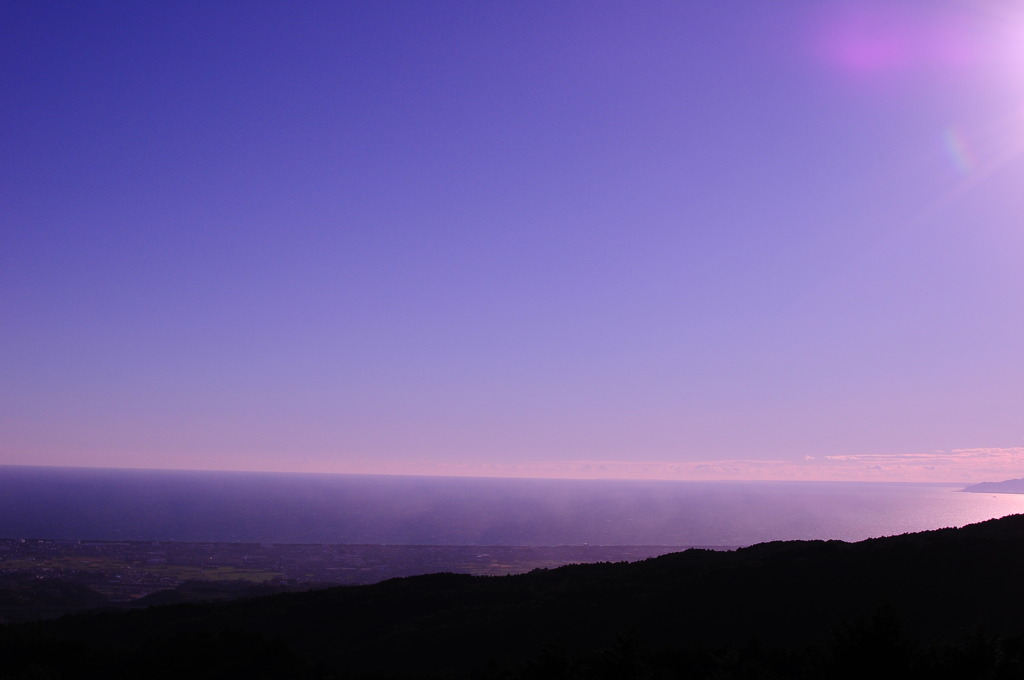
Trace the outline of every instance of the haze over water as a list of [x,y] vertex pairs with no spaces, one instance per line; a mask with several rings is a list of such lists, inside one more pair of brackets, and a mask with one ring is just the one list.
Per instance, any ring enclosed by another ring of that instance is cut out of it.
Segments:
[[806,539],[841,539],[847,541],[966,524],[1024,511],[1024,495],[959,493],[963,485],[943,484],[802,482],[711,482],[499,479],[55,468],[0,467],[0,537],[19,538],[438,545],[616,545],[739,546],[773,540]]

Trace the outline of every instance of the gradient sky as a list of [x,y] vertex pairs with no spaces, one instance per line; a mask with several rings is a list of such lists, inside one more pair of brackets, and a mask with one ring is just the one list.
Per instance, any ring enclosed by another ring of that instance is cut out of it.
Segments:
[[3,2],[0,17],[0,464],[586,477],[974,480],[1024,477],[1024,2],[833,0],[644,2]]

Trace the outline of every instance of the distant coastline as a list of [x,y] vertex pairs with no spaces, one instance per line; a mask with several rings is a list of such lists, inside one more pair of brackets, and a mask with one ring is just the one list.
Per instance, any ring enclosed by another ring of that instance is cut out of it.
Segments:
[[1024,479],[1012,479],[999,482],[984,482],[972,485],[962,489],[963,492],[978,493],[1024,494]]

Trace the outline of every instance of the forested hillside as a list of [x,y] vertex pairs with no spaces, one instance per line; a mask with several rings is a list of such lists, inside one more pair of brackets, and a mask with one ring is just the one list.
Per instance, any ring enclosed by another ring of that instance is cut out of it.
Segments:
[[129,612],[84,614],[49,622],[3,627],[0,648],[5,664],[0,677],[380,677],[587,677],[858,677],[890,674],[959,677],[1024,672],[1024,515],[969,526],[851,543],[832,541],[766,543],[731,552],[691,550],[635,563],[577,565],[507,577],[479,577],[445,574],[397,579],[370,586],[344,587],[218,603],[176,605]]

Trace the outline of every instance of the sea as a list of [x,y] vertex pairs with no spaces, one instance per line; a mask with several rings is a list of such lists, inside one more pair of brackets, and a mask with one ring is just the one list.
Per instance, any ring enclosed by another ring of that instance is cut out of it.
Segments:
[[316,544],[491,546],[569,546],[573,545],[738,547],[774,540],[838,539],[848,541],[968,524],[1024,511],[1024,495],[962,492],[963,484],[831,482],[555,480],[190,471],[0,466],[0,538],[136,541],[233,542]]

